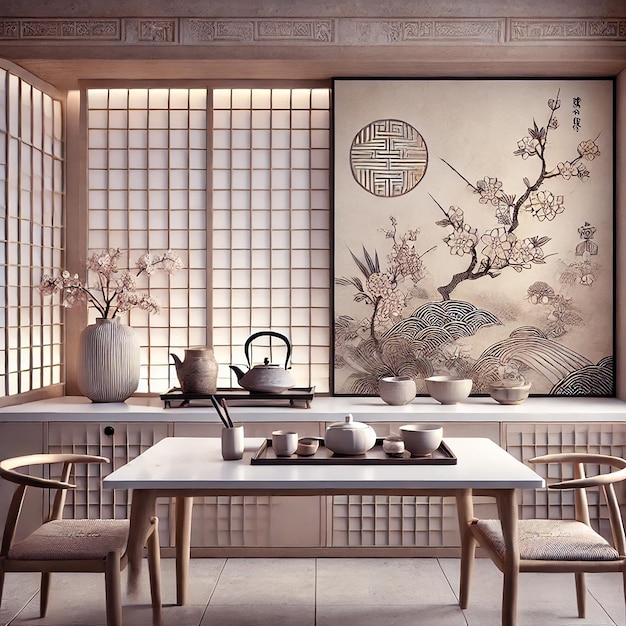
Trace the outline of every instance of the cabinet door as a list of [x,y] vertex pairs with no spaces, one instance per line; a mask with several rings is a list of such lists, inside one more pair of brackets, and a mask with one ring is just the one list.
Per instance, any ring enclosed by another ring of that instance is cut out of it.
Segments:
[[[32,422],[0,422],[0,459],[44,452],[44,424]],[[43,490],[33,488],[27,490],[16,538],[18,540],[23,538],[41,524],[48,512],[44,509]],[[5,480],[0,480],[0,524],[4,524],[12,496],[15,490],[15,484]]]
[[[127,490],[103,489],[102,479],[111,472],[129,462],[157,442],[170,434],[171,426],[167,423],[118,423],[102,424],[90,422],[50,422],[48,428],[47,450],[52,453],[78,453],[104,456],[110,460],[109,464],[82,466],[77,467],[77,490],[68,492],[64,513],[64,517],[85,518],[107,518],[124,519],[130,515],[130,497]],[[158,499],[157,504],[157,515],[159,519],[160,536],[163,547],[170,545],[169,533],[170,499]]]
[[[219,497],[195,497],[192,522],[192,546],[212,547],[216,546],[225,547],[239,546],[244,547],[323,547],[325,539],[322,521],[325,517],[325,498],[316,496],[219,496]],[[320,436],[320,424],[316,422],[246,423],[244,427],[246,437],[270,437],[273,429],[295,430],[301,436]],[[174,431],[175,436],[220,436],[222,426],[214,422],[200,423],[175,422]]]
[[[459,546],[460,542],[456,504],[454,498],[439,496],[332,496],[331,503],[329,542],[334,547],[440,547]],[[499,444],[500,427],[498,422],[444,423],[444,437],[487,437]],[[496,508],[492,498],[474,497],[475,515],[483,517],[496,517]],[[403,423],[380,422],[371,424],[379,437],[399,432],[399,428]]]
[[[586,452],[616,456],[626,458],[626,424],[619,422],[605,422],[575,423],[503,423],[503,445],[511,455],[526,463],[530,458],[541,455],[565,452]],[[518,493],[519,513],[522,518],[574,519],[574,494],[572,490],[551,490],[546,489],[523,490]],[[598,489],[589,489],[587,495],[592,526],[609,540],[611,535],[610,526],[602,495]],[[533,468],[550,483],[573,478],[572,466],[563,466],[556,464],[538,465]],[[626,503],[624,483],[616,486],[620,503]]]

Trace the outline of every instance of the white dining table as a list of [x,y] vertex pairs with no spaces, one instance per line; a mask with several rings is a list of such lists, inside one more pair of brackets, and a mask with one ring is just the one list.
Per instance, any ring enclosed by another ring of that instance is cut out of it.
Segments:
[[[415,464],[366,465],[358,464],[251,464],[251,458],[263,442],[263,438],[246,438],[244,458],[234,461],[224,461],[221,456],[220,438],[168,437],[158,442],[140,455],[104,478],[104,487],[115,489],[132,489],[129,547],[129,588],[135,587],[141,566],[143,543],[151,517],[155,515],[156,498],[165,496],[176,498],[176,525],[175,529],[177,604],[184,605],[187,599],[188,574],[190,553],[191,517],[194,496],[219,495],[439,495],[455,497],[461,539],[460,566],[461,570],[459,604],[466,609],[469,598],[469,587],[476,543],[468,528],[473,518],[472,492],[479,489],[481,495],[495,496],[506,544],[517,554],[517,508],[516,489],[544,487],[544,479],[488,438],[446,438],[445,442],[456,456],[457,463],[441,465]],[[516,612],[512,611],[510,616],[503,615],[503,626],[514,626]]]

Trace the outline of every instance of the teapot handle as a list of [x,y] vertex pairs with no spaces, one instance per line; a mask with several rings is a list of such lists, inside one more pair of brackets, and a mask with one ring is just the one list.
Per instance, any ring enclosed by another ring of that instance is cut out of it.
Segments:
[[244,348],[246,359],[249,367],[251,367],[251,363],[249,351],[249,347],[252,341],[261,336],[270,336],[278,338],[284,341],[287,348],[285,364],[285,369],[289,369],[288,364],[290,358],[291,352],[291,345],[289,339],[285,336],[275,331],[262,331],[255,333],[248,338],[245,343]]

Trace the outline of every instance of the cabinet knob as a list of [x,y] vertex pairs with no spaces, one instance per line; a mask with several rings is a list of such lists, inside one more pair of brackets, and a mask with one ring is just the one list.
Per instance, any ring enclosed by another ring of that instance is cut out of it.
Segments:
[[114,427],[109,425],[104,427],[104,434],[108,436],[112,436],[115,432],[115,431]]

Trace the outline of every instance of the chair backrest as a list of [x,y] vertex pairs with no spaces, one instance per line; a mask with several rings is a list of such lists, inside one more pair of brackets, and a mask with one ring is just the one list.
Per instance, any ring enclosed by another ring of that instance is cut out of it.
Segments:
[[[68,454],[36,454],[10,458],[0,461],[0,477],[5,479],[17,485],[12,497],[6,519],[0,552],[0,556],[5,556],[9,551],[14,539],[27,488],[31,487],[49,489],[54,490],[54,498],[50,513],[47,521],[61,519],[65,502],[65,497],[68,489],[75,489],[76,485],[69,482],[74,465],[78,463],[109,463],[108,459],[100,456],[66,453]],[[62,464],[61,473],[58,479],[40,477],[19,472],[15,469],[52,464]]]
[[[574,500],[576,519],[590,526],[590,519],[586,489],[593,487],[601,487],[607,505],[614,546],[622,556],[626,556],[626,537],[618,500],[614,488],[614,484],[626,480],[626,460],[619,457],[599,454],[585,453],[560,453],[535,457],[528,461],[533,464],[545,463],[574,464],[574,478],[547,485],[549,489],[575,489]],[[614,471],[597,473],[591,477],[587,475],[585,469],[588,465],[612,467]]]

